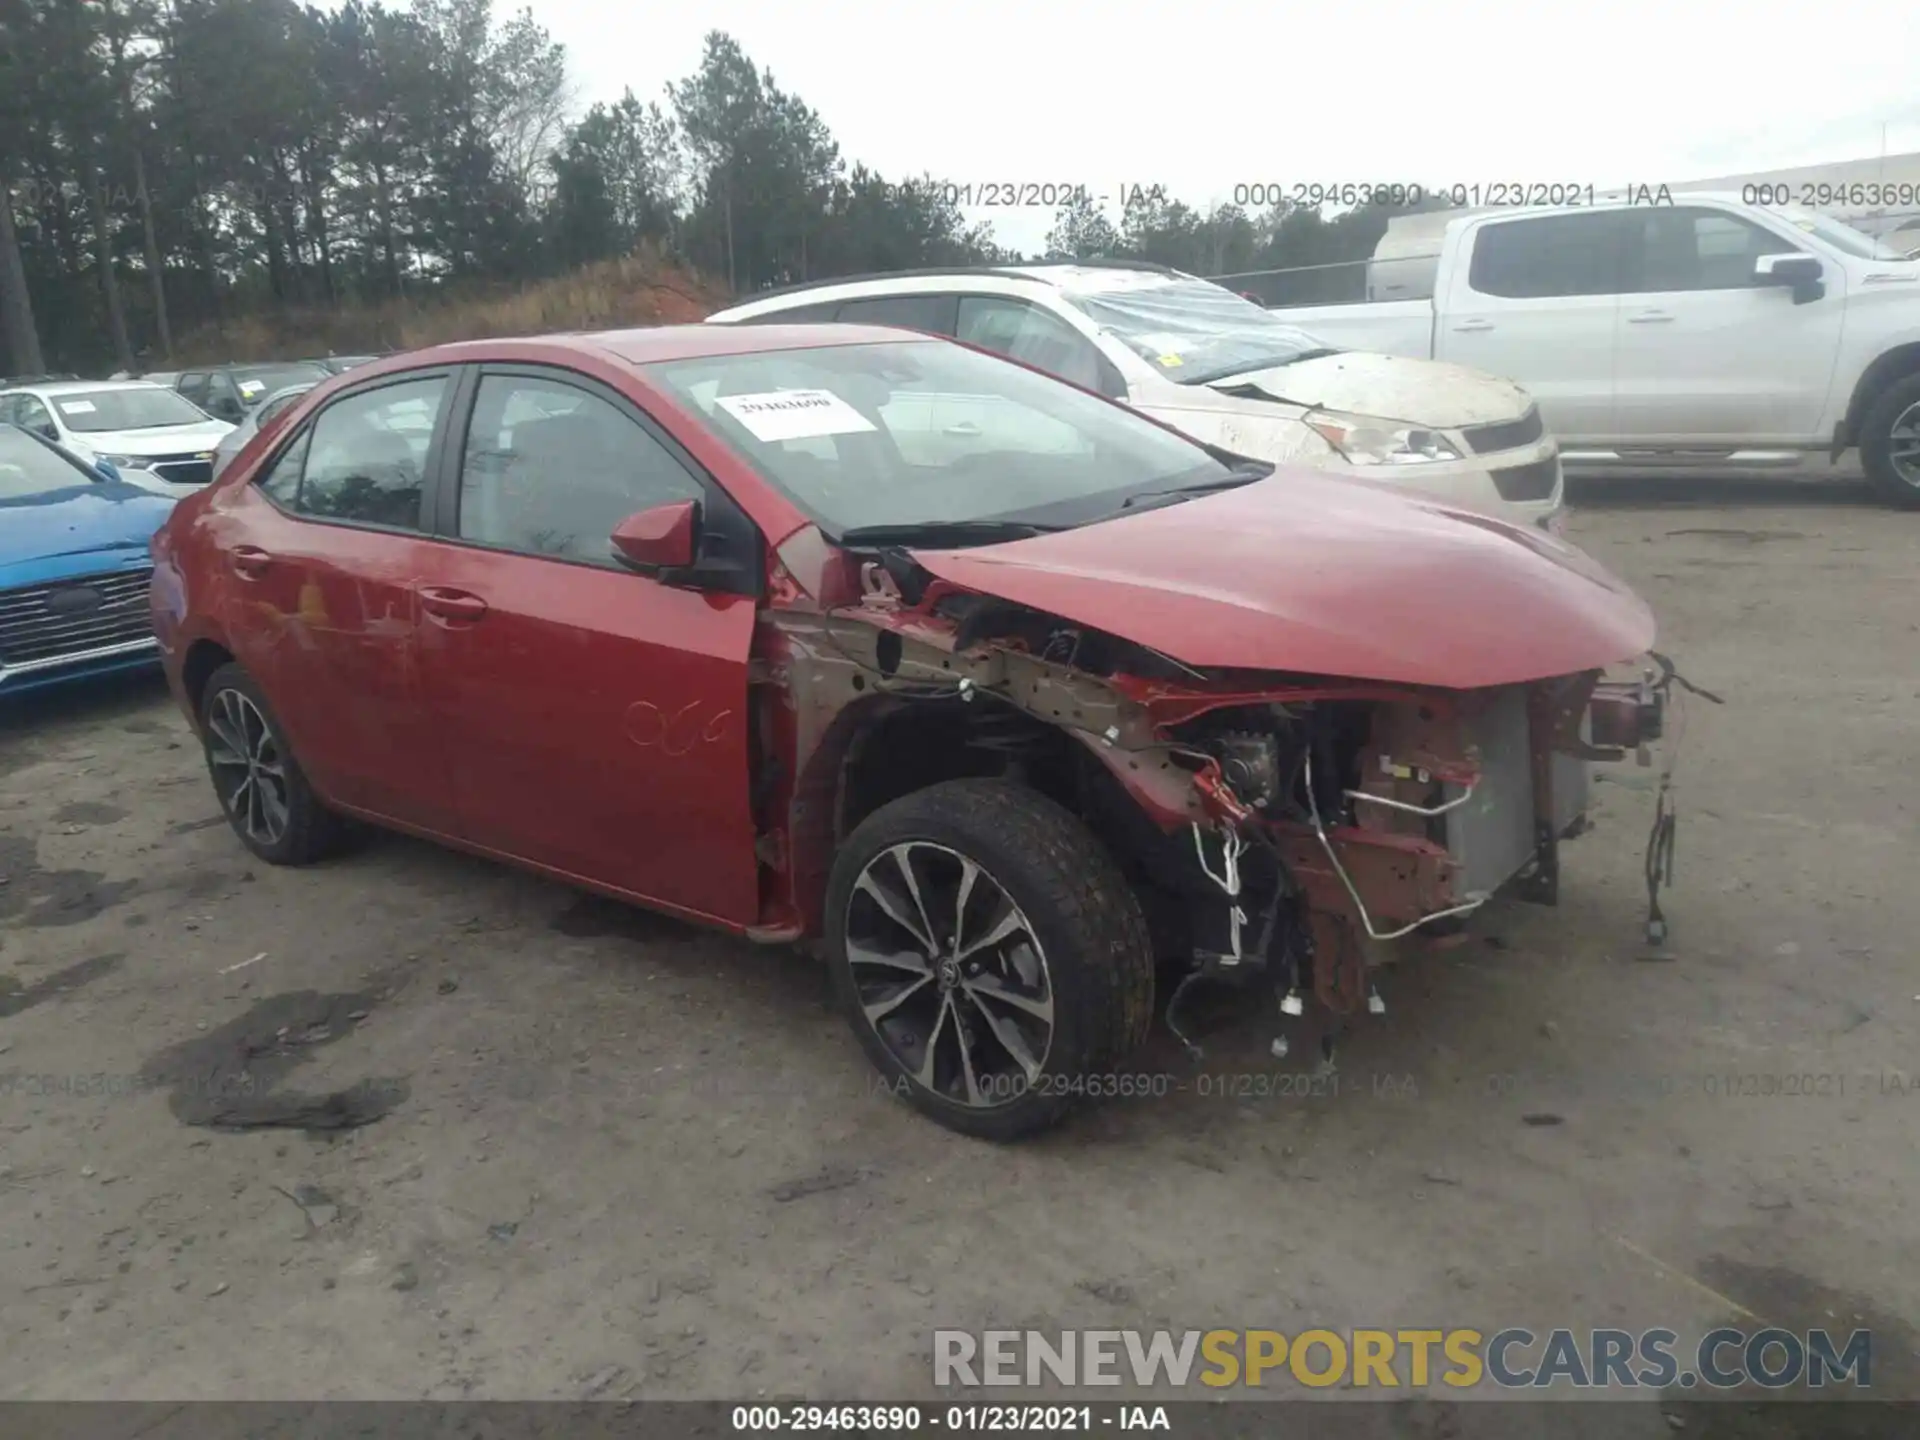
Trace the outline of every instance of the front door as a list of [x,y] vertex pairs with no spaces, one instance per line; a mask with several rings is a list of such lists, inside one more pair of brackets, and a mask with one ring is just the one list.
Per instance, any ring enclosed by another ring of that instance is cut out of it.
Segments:
[[691,498],[708,507],[731,503],[629,402],[583,377],[541,367],[489,367],[474,392],[464,445],[448,458],[456,494],[442,563],[421,584],[423,662],[442,749],[460,799],[462,837],[486,848],[675,909],[726,923],[751,924],[759,910],[749,778],[747,664],[757,609],[752,597],[685,590],[627,570],[615,558],[608,536],[623,518],[654,505]]
[[234,533],[222,547],[228,567],[226,620],[236,656],[262,685],[298,757],[324,795],[346,806],[406,824],[444,832],[455,827],[441,745],[425,702],[418,662],[416,576],[432,570],[435,551],[451,548],[426,536],[423,520],[424,475],[435,422],[451,401],[452,376],[442,372],[420,377],[402,376],[333,401],[296,434],[259,478],[227,502]]
[[1710,207],[1662,206],[1632,211],[1616,346],[1616,433],[1627,446],[1804,445],[1813,439],[1827,405],[1845,310],[1844,272],[1828,264],[1824,297],[1799,305],[1787,287],[1755,284],[1754,263],[1762,255],[1804,252],[1799,244],[1754,221]]

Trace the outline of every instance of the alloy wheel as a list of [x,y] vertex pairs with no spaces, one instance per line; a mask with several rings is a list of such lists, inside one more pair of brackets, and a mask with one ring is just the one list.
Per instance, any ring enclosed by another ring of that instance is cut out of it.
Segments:
[[1015,1101],[1037,1082],[1051,1050],[1055,1027],[1054,994],[1043,948],[1022,909],[984,867],[947,846],[912,840],[880,851],[863,868],[849,896],[844,930],[847,962],[862,1014],[889,1053],[920,1085],[950,1101],[975,1108],[989,1108]]
[[1920,488],[1920,402],[1910,406],[1897,417],[1890,428],[1888,456],[1895,473],[1908,485]]
[[217,794],[226,813],[251,841],[263,846],[275,846],[286,834],[292,817],[284,752],[274,731],[257,704],[238,689],[224,689],[215,696],[208,712],[207,752]]

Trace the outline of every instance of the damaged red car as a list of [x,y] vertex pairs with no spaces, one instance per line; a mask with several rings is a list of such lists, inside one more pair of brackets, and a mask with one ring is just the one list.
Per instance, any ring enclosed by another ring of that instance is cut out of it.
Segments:
[[202,740],[216,795],[243,845],[274,864],[317,859],[357,820],[413,833],[755,939],[818,946],[861,1044],[892,1087],[956,1130],[1004,1139],[1055,1121],[1082,1094],[1101,1094],[1158,1014],[1155,985],[1241,977],[1290,1018],[1379,1008],[1370,973],[1401,941],[1445,935],[1500,889],[1552,900],[1561,837],[1581,819],[1588,765],[1637,750],[1658,733],[1664,692],[1643,678],[1603,679],[1654,643],[1653,617],[1618,580],[1557,538],[1375,487],[1219,452],[1044,374],[945,340],[853,326],[689,327],[450,345],[368,364],[319,387],[255,439],[216,483],[181,503],[155,541],[154,617],[171,686]]

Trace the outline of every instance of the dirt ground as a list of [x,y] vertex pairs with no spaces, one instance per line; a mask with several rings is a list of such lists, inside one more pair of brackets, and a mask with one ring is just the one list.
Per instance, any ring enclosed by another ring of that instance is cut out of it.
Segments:
[[[1137,1066],[1181,1087],[1162,1098],[1112,1101],[1035,1143],[1001,1149],[952,1136],[881,1094],[807,961],[620,909],[497,866],[394,837],[304,872],[253,863],[220,820],[195,744],[158,683],[122,684],[14,708],[0,732],[0,1398],[918,1397],[930,1394],[934,1327],[1670,1326],[1687,1334],[1717,1323],[1873,1328],[1876,1386],[1912,1390],[1920,1309],[1920,870],[1920,522],[1831,487],[1671,485],[1583,490],[1572,535],[1642,590],[1683,673],[1727,699],[1685,709],[1671,947],[1646,951],[1641,871],[1654,772],[1618,766],[1596,790],[1595,830],[1566,847],[1559,909],[1503,904],[1481,918],[1469,946],[1393,969],[1382,988],[1390,1011],[1347,1039],[1333,1094],[1274,1094],[1273,1023],[1264,1006],[1220,1003],[1205,1014],[1206,1085],[1162,1030]],[[333,1134],[208,1131],[196,1048],[243,1031],[287,1056],[266,1065],[280,1092],[352,1091],[383,1119]]]

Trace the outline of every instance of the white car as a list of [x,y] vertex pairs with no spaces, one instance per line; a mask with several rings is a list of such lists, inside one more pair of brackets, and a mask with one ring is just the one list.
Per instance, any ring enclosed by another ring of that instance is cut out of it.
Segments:
[[1356,346],[1470,365],[1511,377],[1536,395],[1575,475],[1654,471],[1734,474],[1794,467],[1858,447],[1864,471],[1885,499],[1920,509],[1920,262],[1838,220],[1793,206],[1752,204],[1732,193],[1682,192],[1651,200],[1640,193],[1583,206],[1416,216],[1381,241],[1367,275],[1372,302],[1275,310],[1275,316]]
[[246,418],[221,439],[216,448],[213,464],[213,473],[216,478],[259,431],[300,397],[315,387],[315,382],[304,382],[285,387],[270,394],[247,413]]
[[14,387],[0,392],[0,419],[34,431],[85,460],[107,462],[127,482],[151,492],[175,497],[190,493],[211,481],[214,450],[233,425],[211,417],[173,390],[144,381],[71,381]]
[[1225,288],[1182,272],[1139,263],[1097,262],[946,270],[824,282],[764,296],[709,316],[708,323],[855,323],[887,325],[945,335],[1009,356],[1131,406],[1199,440],[1256,459],[1312,466],[1419,491],[1453,505],[1554,529],[1564,497],[1557,448],[1527,393],[1514,383],[1458,366],[1338,349]]

